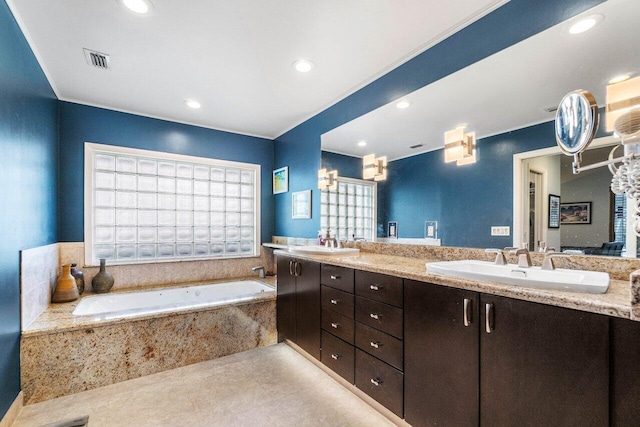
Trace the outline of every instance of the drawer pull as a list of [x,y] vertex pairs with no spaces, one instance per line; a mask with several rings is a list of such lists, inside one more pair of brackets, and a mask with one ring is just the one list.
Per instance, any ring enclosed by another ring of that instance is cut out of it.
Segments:
[[370,344],[371,347],[378,349],[380,345],[380,343],[379,342],[375,342],[371,341]]
[[331,304],[337,305],[338,304],[338,300],[334,299],[332,299],[330,300]]
[[331,354],[331,358],[335,360],[338,360],[340,357],[340,355],[338,354]]
[[331,274],[330,279],[335,280],[337,280],[341,278],[341,277],[336,275],[332,275]]
[[334,322],[332,324],[331,322],[331,327],[337,329],[339,326],[339,324]]
[[370,289],[374,291],[379,291],[381,287],[379,285],[373,284],[371,286],[370,284]]
[[371,312],[370,317],[376,320],[379,320],[381,316],[377,314],[373,313],[372,314]]
[[378,386],[380,386],[382,384],[382,380],[374,378],[371,378],[370,381],[373,385]]

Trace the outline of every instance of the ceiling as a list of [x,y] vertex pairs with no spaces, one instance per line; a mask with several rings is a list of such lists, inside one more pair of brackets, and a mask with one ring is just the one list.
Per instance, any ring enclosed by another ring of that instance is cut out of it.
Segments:
[[[444,143],[444,132],[462,124],[467,124],[467,132],[474,131],[479,139],[555,119],[555,113],[544,111],[551,107],[555,108],[566,93],[580,88],[593,92],[600,106],[604,106],[606,85],[609,79],[622,73],[640,73],[640,50],[637,43],[640,38],[640,26],[636,23],[640,12],[640,0],[610,0],[590,10],[493,55],[406,96],[413,104],[403,111],[395,107],[395,103],[386,105],[322,135],[322,146],[324,150],[360,157],[366,154],[386,155],[392,160],[442,148]],[[576,35],[568,34],[568,28],[581,18],[596,13],[604,15],[604,20],[590,31]],[[364,148],[356,145],[362,139],[368,143]],[[409,148],[418,144],[424,145],[416,149]],[[479,156],[483,153],[480,145]]]
[[[6,0],[59,99],[249,135],[275,138],[494,9],[508,0],[321,0],[284,0],[276,1],[242,0],[198,0],[182,1],[152,0],[152,12],[140,16],[125,8],[119,0]],[[110,70],[97,69],[86,63],[83,47],[110,55]],[[316,67],[306,74],[296,72],[291,65],[298,58],[309,58]],[[203,105],[198,111],[187,108],[183,102],[191,97]]]

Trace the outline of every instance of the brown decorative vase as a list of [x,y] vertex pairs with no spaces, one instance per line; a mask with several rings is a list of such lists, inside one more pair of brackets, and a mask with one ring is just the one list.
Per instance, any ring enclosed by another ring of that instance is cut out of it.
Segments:
[[73,301],[79,298],[79,294],[75,279],[70,272],[71,264],[62,265],[62,272],[56,282],[56,287],[52,298],[52,302],[57,303]]
[[92,281],[92,288],[95,293],[106,293],[110,291],[114,283],[114,278],[110,273],[106,271],[106,259],[100,259],[100,269]]
[[85,284],[83,274],[83,272],[75,267],[78,265],[76,263],[72,263],[71,266],[71,271],[70,269],[71,274],[75,279],[79,294],[83,293],[85,288]]

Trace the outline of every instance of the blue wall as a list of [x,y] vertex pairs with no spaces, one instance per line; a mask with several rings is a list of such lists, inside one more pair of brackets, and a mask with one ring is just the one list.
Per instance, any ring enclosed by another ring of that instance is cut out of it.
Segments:
[[0,420],[20,391],[20,367],[19,363],[20,315],[19,251],[56,242],[56,199],[57,101],[53,92],[4,0],[0,5],[0,153],[0,198],[2,205],[0,212],[0,226],[2,241],[0,248]]
[[289,165],[290,191],[313,189],[312,220],[291,220],[290,193],[284,193],[276,196],[275,205],[276,213],[275,234],[287,236],[314,237],[319,227],[319,192],[315,190],[317,186],[317,170],[321,165],[320,135],[328,131],[499,51],[603,2],[603,0],[512,0],[500,8],[433,47],[277,138],[275,146],[275,162],[277,167]]
[[340,177],[352,178],[357,179],[362,179],[362,158],[345,155],[324,151],[321,152],[322,163],[322,168],[326,168],[328,170],[338,170]]
[[84,241],[84,223],[83,219],[84,143],[90,142],[226,160],[261,164],[261,215],[262,219],[261,230],[262,241],[270,241],[273,234],[273,200],[271,184],[274,150],[273,141],[269,140],[198,127],[66,102],[60,102],[59,124],[60,140],[59,146],[60,154],[59,181],[58,192],[60,200],[59,217],[59,242]]

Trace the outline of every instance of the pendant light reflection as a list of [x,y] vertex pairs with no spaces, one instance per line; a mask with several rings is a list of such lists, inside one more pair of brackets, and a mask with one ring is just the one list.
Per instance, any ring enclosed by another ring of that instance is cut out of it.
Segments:
[[338,185],[338,170],[328,171],[324,168],[318,171],[318,187],[321,191],[325,189],[331,191],[336,190]]

